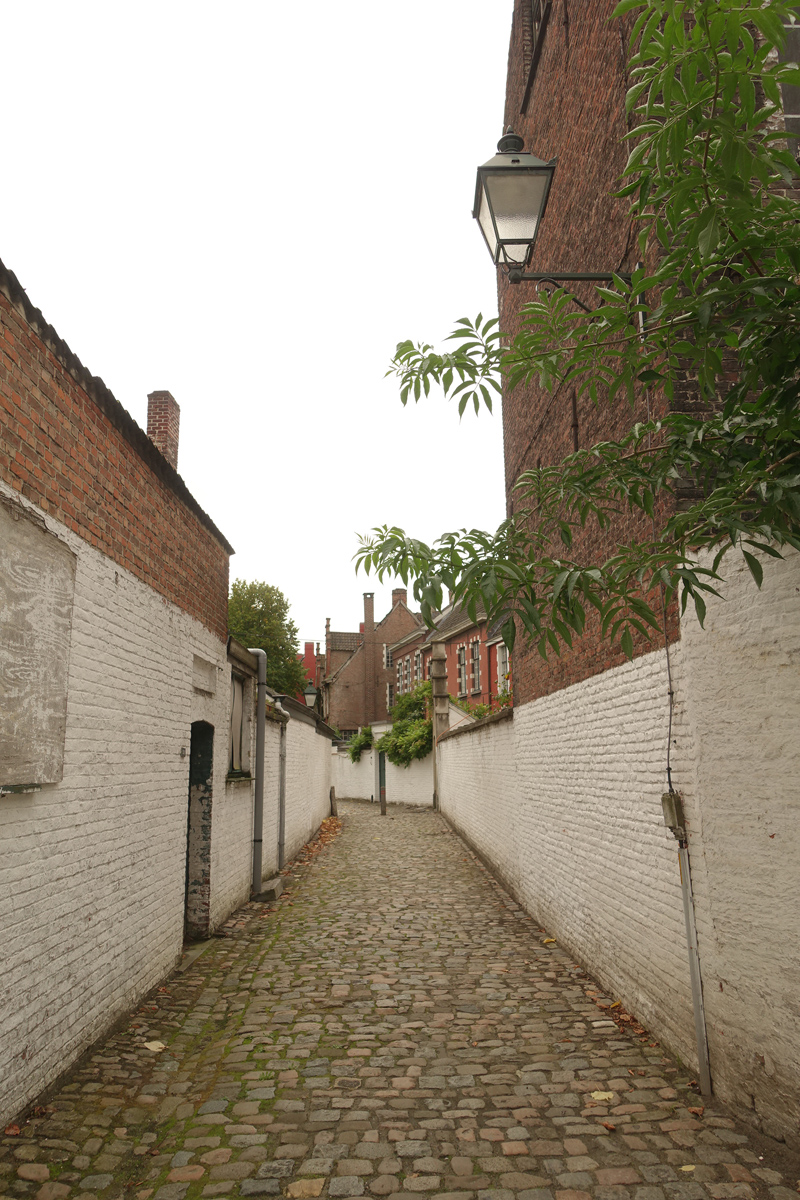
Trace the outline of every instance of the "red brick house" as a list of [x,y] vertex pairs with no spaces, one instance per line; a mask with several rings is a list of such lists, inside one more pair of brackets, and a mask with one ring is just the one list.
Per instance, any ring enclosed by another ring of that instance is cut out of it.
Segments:
[[433,642],[445,642],[447,654],[448,692],[456,699],[471,706],[495,703],[499,696],[510,692],[510,665],[508,652],[497,629],[488,625],[485,612],[479,609],[475,623],[463,607],[449,604],[438,617],[435,631],[414,630],[387,648],[389,663],[395,673],[394,696],[410,692],[416,684],[429,678]]
[[406,636],[423,630],[421,618],[408,608],[406,588],[395,588],[392,593],[392,608],[377,625],[374,619],[374,593],[364,593],[364,620],[358,633],[331,632],[329,618],[326,622],[326,669],[323,681],[323,714],[327,722],[345,735],[373,722],[387,720],[395,692],[395,672],[387,655],[387,648]]

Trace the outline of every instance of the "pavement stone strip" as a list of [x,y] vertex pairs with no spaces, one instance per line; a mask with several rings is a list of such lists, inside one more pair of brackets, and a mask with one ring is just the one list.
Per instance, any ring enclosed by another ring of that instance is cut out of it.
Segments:
[[204,951],[150,996],[120,1029],[79,1063],[59,1089],[5,1137],[0,1148],[0,1195],[45,1200],[187,1200],[281,1195],[291,1198],[392,1196],[397,1200],[432,1194],[446,1200],[770,1200],[797,1200],[798,1162],[783,1149],[737,1124],[718,1103],[704,1107],[684,1069],[624,1013],[611,1020],[613,1002],[497,884],[440,816],[428,809],[398,808],[382,819],[377,805],[342,803],[343,829],[334,820],[287,872],[288,889],[274,906],[251,902],[233,916]]

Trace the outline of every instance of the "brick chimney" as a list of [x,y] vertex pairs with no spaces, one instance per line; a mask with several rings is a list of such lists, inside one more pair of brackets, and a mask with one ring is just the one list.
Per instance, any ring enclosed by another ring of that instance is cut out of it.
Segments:
[[392,590],[392,609],[400,602],[407,605],[407,589],[403,588],[396,588]]
[[156,391],[148,395],[148,407],[147,434],[170,465],[177,471],[178,455],[180,408],[169,391]]
[[375,629],[374,614],[374,593],[364,593],[364,625],[365,633],[371,632]]

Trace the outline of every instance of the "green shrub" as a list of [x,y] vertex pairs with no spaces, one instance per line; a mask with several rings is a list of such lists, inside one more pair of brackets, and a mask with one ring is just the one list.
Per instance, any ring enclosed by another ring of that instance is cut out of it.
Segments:
[[377,749],[385,754],[389,761],[395,765],[406,767],[415,759],[424,759],[432,750],[433,742],[432,721],[428,715],[428,707],[432,691],[430,682],[418,684],[411,693],[399,697],[391,711],[392,727],[377,743]]
[[364,727],[350,739],[347,749],[351,762],[355,763],[359,762],[363,751],[372,747],[373,743],[373,736],[371,726]]

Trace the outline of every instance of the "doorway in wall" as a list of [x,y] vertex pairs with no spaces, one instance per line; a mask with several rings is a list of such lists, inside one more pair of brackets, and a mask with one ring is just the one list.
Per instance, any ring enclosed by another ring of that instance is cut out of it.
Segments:
[[386,758],[384,752],[379,752],[379,788],[380,810],[383,816],[386,812]]
[[185,939],[200,940],[208,937],[210,930],[210,872],[214,727],[205,721],[192,723],[191,730],[186,861],[185,919]]

